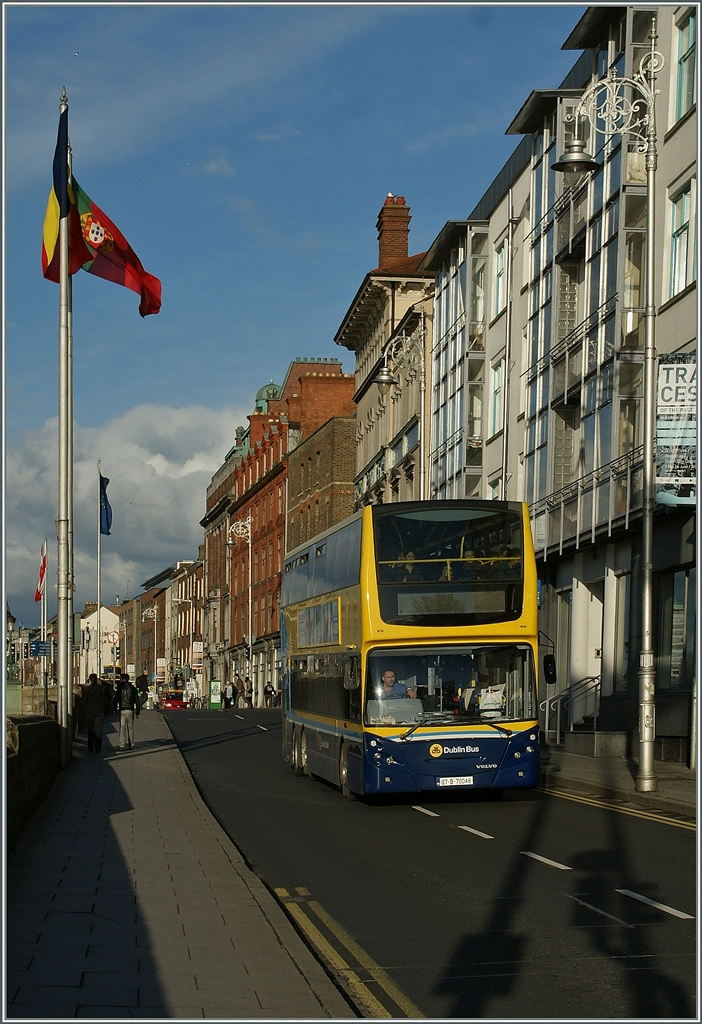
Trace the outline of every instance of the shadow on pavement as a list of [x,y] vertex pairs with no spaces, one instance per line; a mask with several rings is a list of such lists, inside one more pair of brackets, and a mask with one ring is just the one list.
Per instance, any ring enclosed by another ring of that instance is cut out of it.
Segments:
[[[59,774],[49,796],[27,827],[7,865],[7,958],[6,1017],[31,1019],[169,1017],[140,904],[139,883],[128,860],[131,799],[118,777],[115,760],[128,754],[109,756],[110,740],[115,733],[114,722],[107,721],[103,756],[76,747],[71,764]],[[147,755],[163,744],[152,743],[129,754]]]

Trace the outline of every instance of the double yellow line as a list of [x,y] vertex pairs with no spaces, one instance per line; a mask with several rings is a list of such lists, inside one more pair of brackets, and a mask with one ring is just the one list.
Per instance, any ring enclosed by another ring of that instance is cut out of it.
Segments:
[[275,888],[276,894],[307,939],[320,955],[346,982],[353,997],[369,1017],[391,1019],[398,1015],[391,1012],[382,1004],[349,964],[327,939],[310,917],[305,908],[309,908],[317,918],[370,976],[407,1018],[424,1018],[425,1016],[394,983],[388,975],[336,920],[315,900],[308,898],[312,895],[305,887],[296,887],[297,896],[291,896],[287,889]]
[[542,787],[544,792],[549,795],[576,802],[615,811],[624,814],[696,832],[696,823],[672,818],[662,814],[630,807],[623,807],[604,800],[578,795],[559,790]]

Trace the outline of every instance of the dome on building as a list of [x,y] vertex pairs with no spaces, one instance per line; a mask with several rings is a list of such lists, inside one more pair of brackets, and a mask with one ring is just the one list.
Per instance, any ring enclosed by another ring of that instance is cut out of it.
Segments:
[[266,406],[268,401],[280,399],[283,390],[281,385],[276,385],[272,379],[269,383],[260,388],[256,395],[255,406],[257,410],[266,411]]

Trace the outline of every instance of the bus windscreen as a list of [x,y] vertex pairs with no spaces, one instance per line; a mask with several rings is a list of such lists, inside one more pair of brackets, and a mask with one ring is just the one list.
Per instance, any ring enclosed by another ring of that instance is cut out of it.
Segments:
[[475,644],[440,649],[434,648],[389,649],[375,650],[369,654],[365,701],[365,721],[367,725],[418,725],[455,726],[473,723],[489,723],[530,719],[536,715],[535,675],[531,647],[508,644],[497,645]]
[[387,623],[435,626],[446,625],[476,625],[514,620],[521,615],[523,603],[523,523],[520,513],[504,507],[492,508],[426,508],[399,511],[384,507],[374,508],[374,530],[376,565],[381,616]]

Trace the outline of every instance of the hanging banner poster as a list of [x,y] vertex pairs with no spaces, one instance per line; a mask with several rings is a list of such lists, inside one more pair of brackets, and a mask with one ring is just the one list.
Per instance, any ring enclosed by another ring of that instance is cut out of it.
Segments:
[[675,353],[659,357],[657,397],[656,480],[656,499],[658,503],[672,505],[696,503],[696,353]]
[[203,665],[203,649],[204,645],[203,641],[193,641],[192,648],[192,663],[191,668],[196,672],[201,672]]

